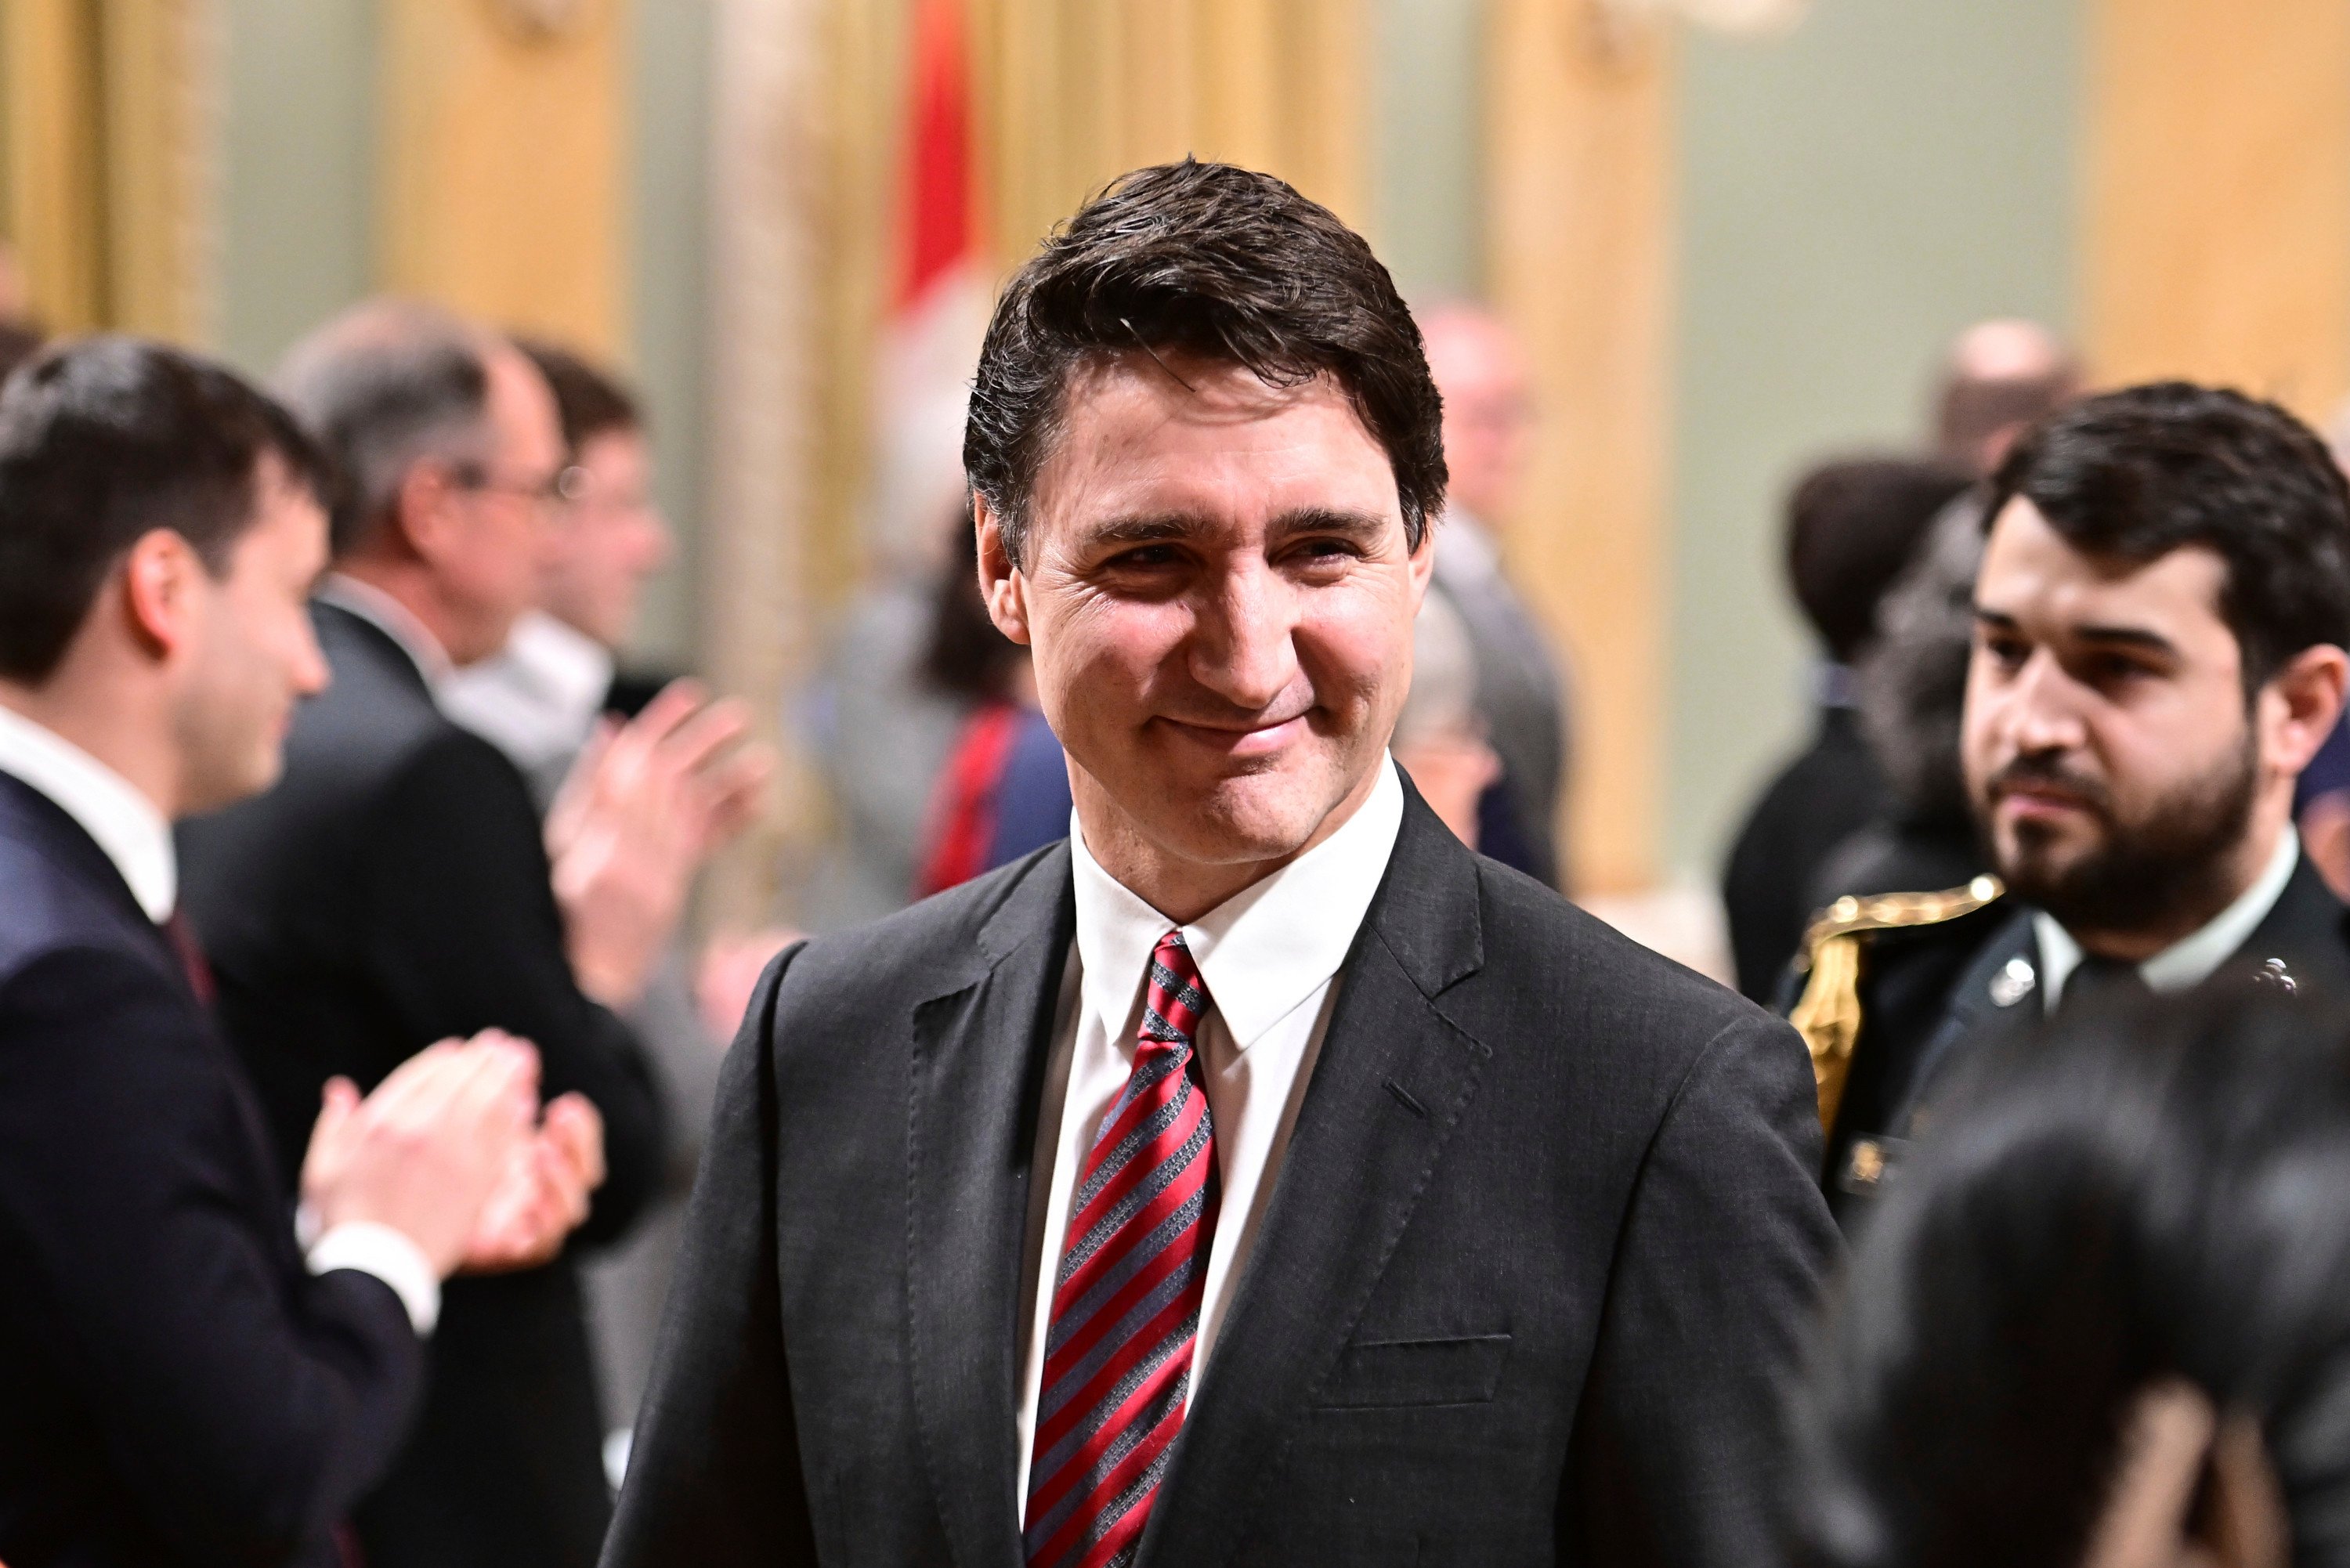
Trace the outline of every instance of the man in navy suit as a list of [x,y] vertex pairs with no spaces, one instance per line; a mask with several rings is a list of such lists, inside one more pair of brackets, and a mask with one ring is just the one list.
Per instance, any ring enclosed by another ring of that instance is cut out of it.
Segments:
[[17,1568],[135,1563],[331,1563],[345,1560],[339,1521],[391,1461],[416,1408],[442,1278],[459,1267],[510,1267],[550,1251],[584,1212],[594,1164],[576,1112],[554,1111],[536,1134],[537,1063],[530,1046],[504,1036],[437,1045],[362,1099],[348,1080],[328,1085],[291,1212],[248,1084],[205,1009],[208,972],[180,920],[171,821],[268,786],[294,702],[327,680],[304,606],[327,549],[316,455],[282,410],[225,371],[161,347],[100,337],[34,362],[0,393],[0,1558]]

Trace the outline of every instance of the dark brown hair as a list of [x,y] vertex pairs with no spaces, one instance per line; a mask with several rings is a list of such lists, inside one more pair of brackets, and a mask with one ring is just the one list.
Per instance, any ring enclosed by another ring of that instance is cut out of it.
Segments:
[[519,337],[511,340],[539,371],[554,396],[567,452],[576,461],[584,444],[601,434],[640,431],[645,423],[639,405],[630,392],[610,375],[566,348],[542,340]]
[[1420,335],[1387,271],[1362,239],[1328,211],[1274,177],[1224,164],[1187,160],[1128,172],[1088,202],[1013,276],[996,306],[979,360],[966,430],[963,461],[972,487],[1002,521],[1008,553],[1020,563],[1035,478],[1059,431],[1073,376],[1126,352],[1177,353],[1243,366],[1271,387],[1298,386],[1326,373],[1344,389],[1393,466],[1408,540],[1415,549],[1442,503],[1447,477],[1440,439],[1440,402],[1427,369]]
[[1797,600],[1833,659],[1849,664],[1875,637],[1879,602],[1910,560],[1935,517],[1968,487],[1971,475],[1953,465],[1903,458],[1850,458],[1820,464],[1798,482],[1788,502],[1787,569]]
[[101,336],[66,342],[30,361],[9,379],[0,398],[0,677],[35,684],[52,676],[113,567],[145,533],[165,527],[183,535],[214,576],[225,575],[233,547],[256,520],[256,482],[262,455],[274,452],[291,477],[317,493],[322,472],[318,452],[282,407],[222,367],[170,348],[125,337]]
[[2239,642],[2246,692],[2257,691],[2289,659],[2314,644],[2350,645],[2350,488],[2323,441],[2284,409],[2239,393],[2178,381],[2127,388],[2077,403],[2025,435],[1993,474],[1985,518],[1986,529],[2010,500],[2021,495],[2076,550],[2142,564],[2186,545],[2202,545],[2220,555],[2227,568],[2219,609]]

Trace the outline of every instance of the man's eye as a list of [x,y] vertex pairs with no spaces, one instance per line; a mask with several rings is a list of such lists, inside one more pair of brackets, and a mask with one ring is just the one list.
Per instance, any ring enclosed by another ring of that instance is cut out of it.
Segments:
[[1348,541],[1334,538],[1306,540],[1298,547],[1297,554],[1306,560],[1317,562],[1347,559],[1357,556],[1360,552]]
[[2147,666],[2137,660],[2117,655],[2093,656],[2085,662],[2082,672],[2084,680],[2093,685],[2103,687],[2116,686],[2152,673]]
[[1111,558],[1107,564],[1113,570],[1147,570],[1161,568],[1174,564],[1178,556],[1173,547],[1165,545],[1148,545],[1122,552]]
[[1993,637],[1985,639],[1983,645],[1986,652],[1995,663],[2004,669],[2012,670],[2021,666],[2028,657],[2028,646],[2019,639]]

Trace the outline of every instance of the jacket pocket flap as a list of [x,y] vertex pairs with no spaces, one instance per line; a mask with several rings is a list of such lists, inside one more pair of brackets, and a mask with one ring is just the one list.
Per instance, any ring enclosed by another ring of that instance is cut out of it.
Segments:
[[1388,1341],[1351,1344],[1345,1348],[1317,1402],[1322,1408],[1395,1407],[1487,1402],[1492,1398],[1513,1340],[1508,1333],[1453,1338]]

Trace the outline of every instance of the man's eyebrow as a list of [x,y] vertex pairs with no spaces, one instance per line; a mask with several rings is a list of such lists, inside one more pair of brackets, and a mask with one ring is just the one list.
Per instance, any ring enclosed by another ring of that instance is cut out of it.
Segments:
[[1116,516],[1086,524],[1081,536],[1087,546],[1128,547],[1169,542],[1190,536],[1203,525],[1203,520],[1180,512]]
[[2070,628],[2072,636],[2080,640],[2128,647],[2169,658],[2178,658],[2178,650],[2175,643],[2158,633],[2142,628],[2106,626],[2089,624]]
[[1365,542],[1375,539],[1386,533],[1391,520],[1378,514],[1338,508],[1305,507],[1281,514],[1273,519],[1268,532],[1277,535],[1292,535],[1301,534],[1336,534]]
[[[2178,649],[2171,639],[2144,628],[2090,623],[2068,627],[2067,635],[2075,640],[2130,648],[2172,659],[2178,658]],[[1978,604],[1972,607],[1975,620],[1988,628],[2012,631],[2019,624],[2014,616]]]

